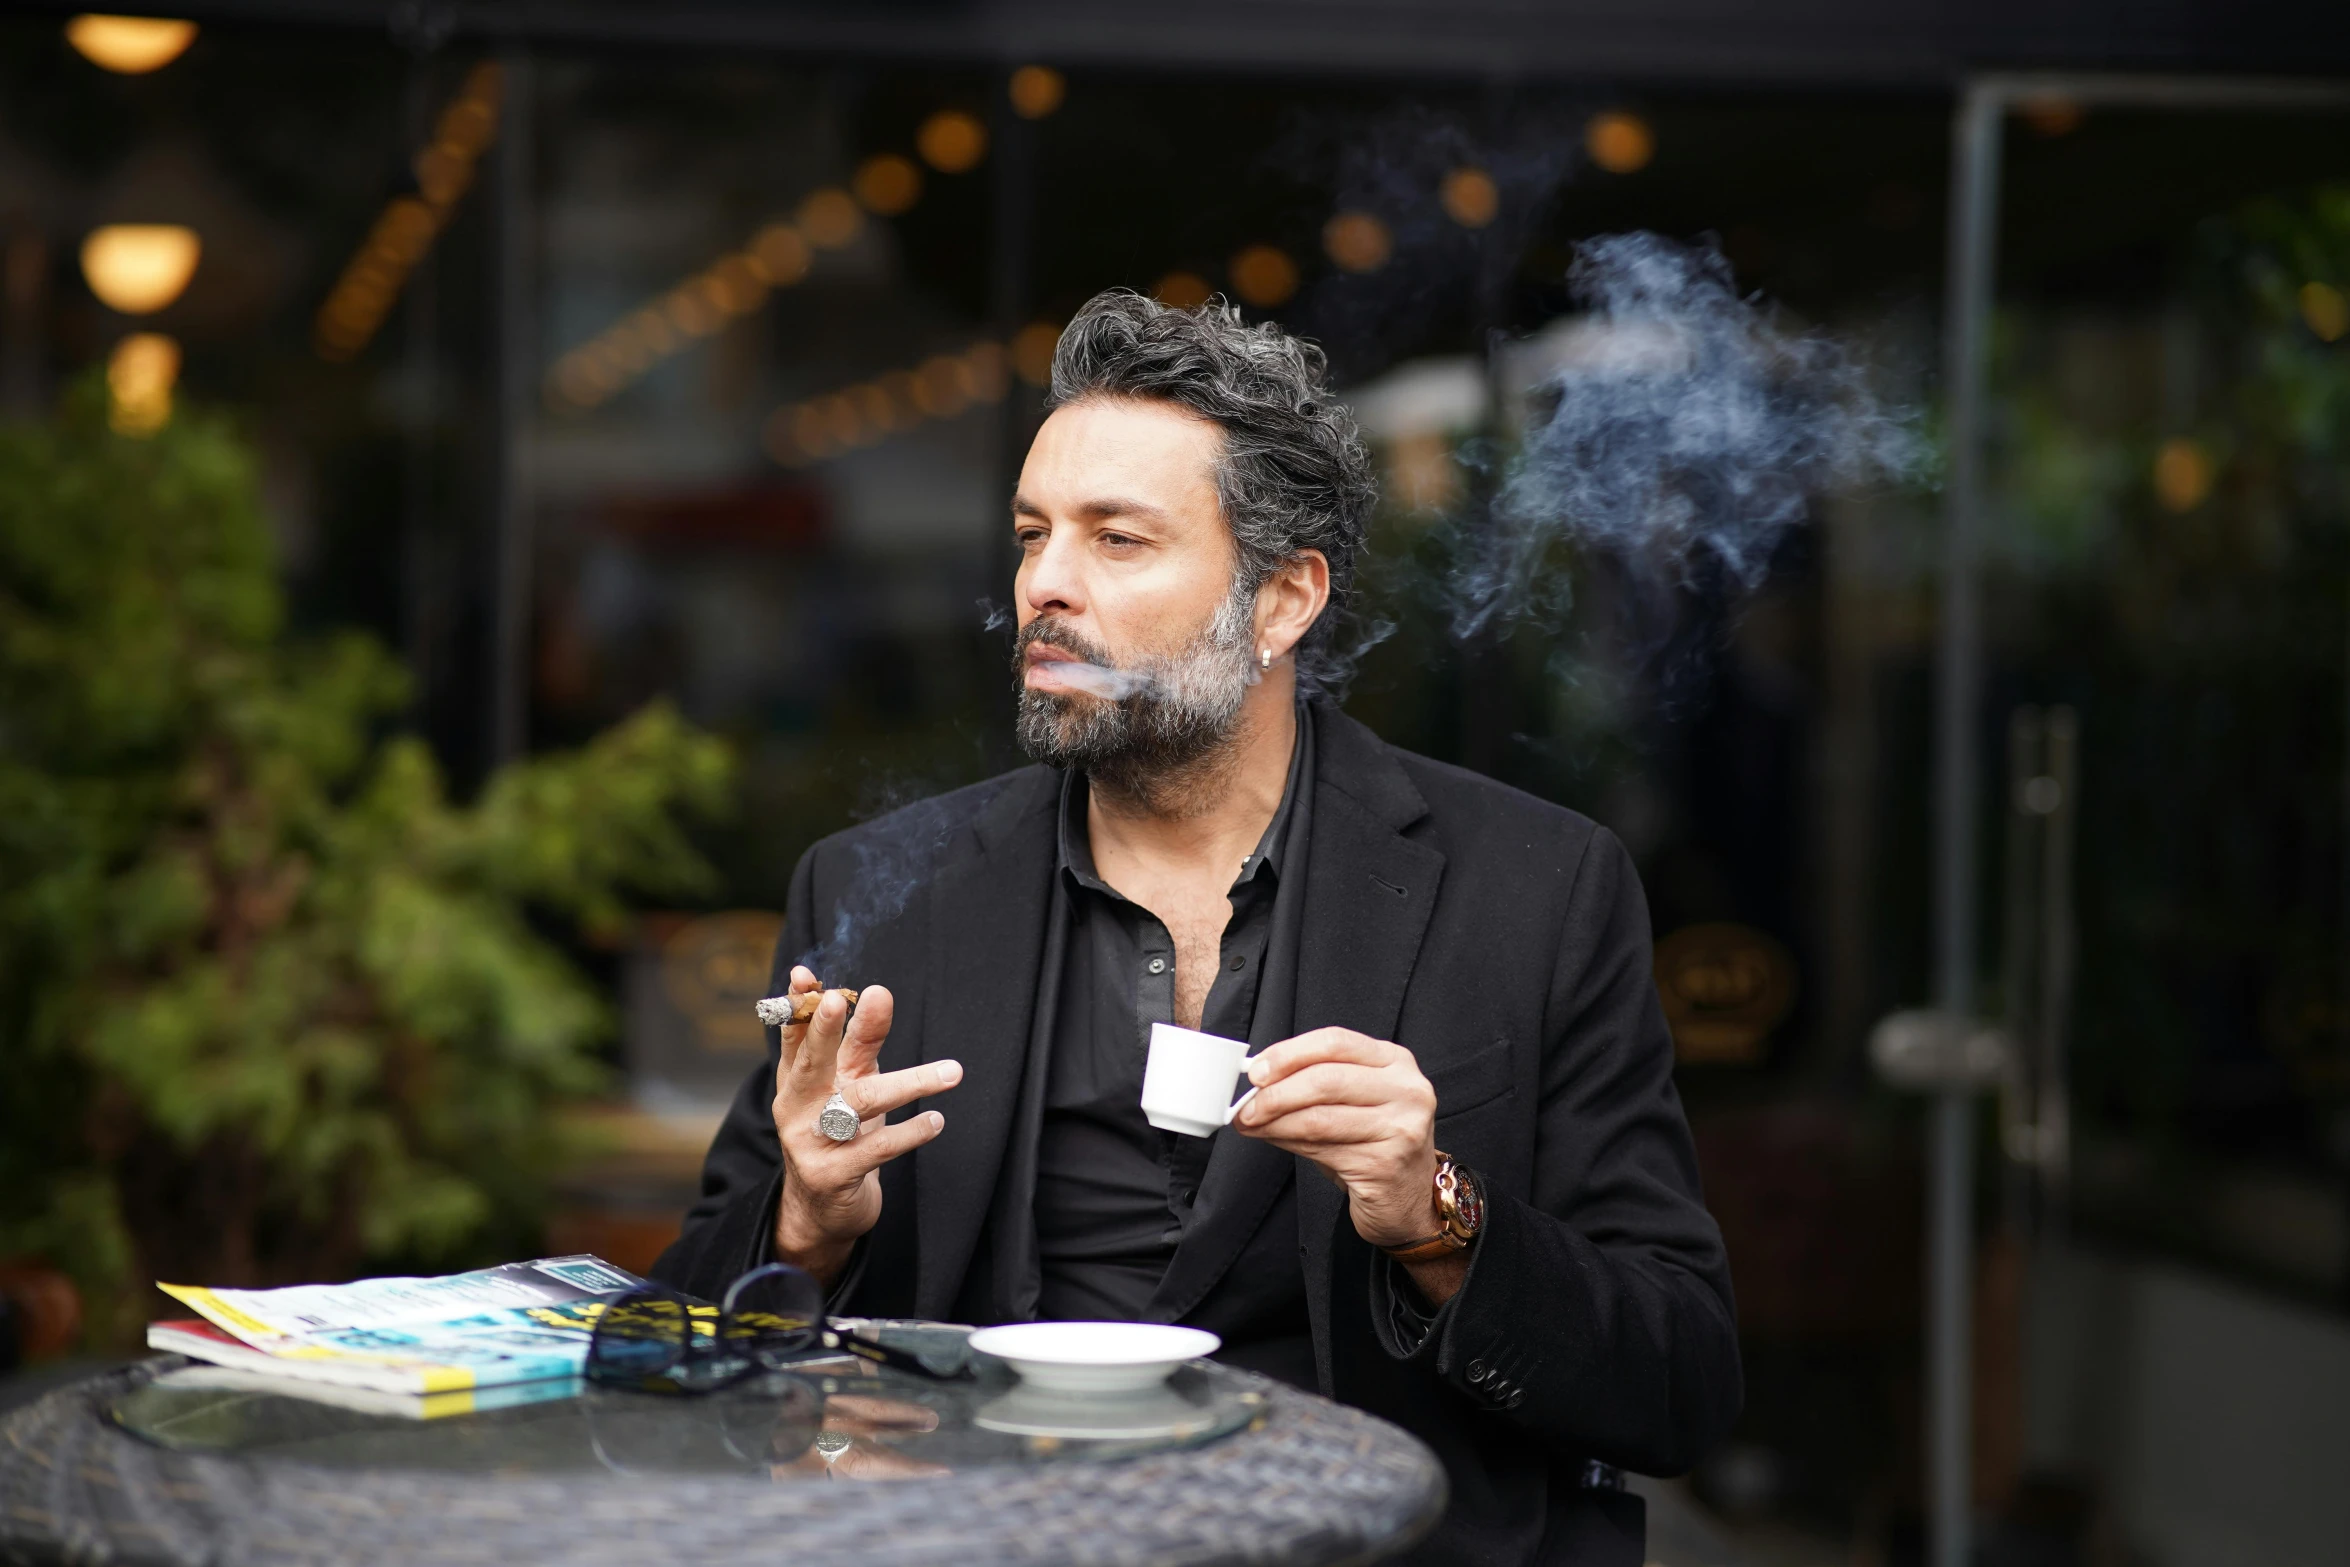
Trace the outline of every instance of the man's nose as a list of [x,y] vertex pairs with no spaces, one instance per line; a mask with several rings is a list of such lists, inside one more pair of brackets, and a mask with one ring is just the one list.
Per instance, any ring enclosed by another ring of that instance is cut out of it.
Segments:
[[1066,530],[1055,530],[1035,552],[1025,557],[1019,575],[1019,588],[1031,613],[1078,613],[1085,607],[1075,538]]

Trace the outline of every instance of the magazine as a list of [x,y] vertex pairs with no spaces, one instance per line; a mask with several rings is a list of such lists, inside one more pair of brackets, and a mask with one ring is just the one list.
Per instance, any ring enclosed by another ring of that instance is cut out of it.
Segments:
[[215,1333],[187,1321],[150,1324],[149,1346],[252,1372],[401,1395],[447,1394],[581,1375],[595,1322],[609,1299],[646,1282],[593,1256],[579,1255],[503,1266],[440,1278],[388,1278],[255,1291],[161,1284],[159,1288],[199,1312]]
[[[355,1387],[290,1379],[277,1369],[260,1371],[236,1368],[225,1363],[200,1363],[161,1373],[150,1385],[171,1390],[293,1398],[372,1416],[412,1421],[424,1421],[577,1397],[583,1385],[578,1378],[554,1378],[468,1391],[432,1394],[393,1394]],[[158,1324],[158,1326],[199,1327],[203,1324]]]

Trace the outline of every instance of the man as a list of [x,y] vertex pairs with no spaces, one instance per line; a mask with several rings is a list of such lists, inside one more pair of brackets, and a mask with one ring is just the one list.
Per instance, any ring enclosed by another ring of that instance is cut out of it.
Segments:
[[[705,1297],[757,1262],[788,1259],[825,1280],[838,1311],[971,1321],[1098,1318],[1184,1322],[1219,1333],[1226,1358],[1358,1405],[1417,1432],[1446,1462],[1452,1497],[1421,1558],[1476,1563],[1640,1563],[1642,1513],[1611,1467],[1678,1472],[1723,1435],[1742,1399],[1730,1293],[1719,1234],[1703,1207],[1653,982],[1646,905],[1622,845],[1586,819],[1461,770],[1397,751],[1313,696],[1375,497],[1363,446],[1314,349],[1216,306],[1182,312],[1118,291],[1089,303],[1059,341],[1049,406],[1014,495],[1020,741],[1039,764],[824,840],[796,869],[775,986],[864,985],[854,1012],[829,993],[743,1087],[707,1159],[703,1197],[656,1273]],[[1203,1140],[1152,1130],[1138,1104],[1149,1025],[1163,1020],[1251,1041],[1257,1094],[1226,1130]]]

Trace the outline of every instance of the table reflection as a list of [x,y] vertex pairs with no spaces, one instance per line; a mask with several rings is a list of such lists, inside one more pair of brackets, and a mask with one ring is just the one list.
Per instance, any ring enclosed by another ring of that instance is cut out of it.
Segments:
[[1026,1388],[1002,1365],[985,1361],[972,1380],[941,1383],[902,1375],[847,1356],[770,1373],[706,1395],[663,1394],[572,1384],[539,1401],[430,1419],[407,1418],[336,1402],[331,1389],[308,1396],[253,1378],[231,1386],[213,1368],[165,1363],[111,1406],[114,1422],[145,1440],[173,1450],[289,1460],[330,1467],[512,1475],[600,1472],[646,1482],[732,1475],[767,1483],[925,1479],[984,1466],[1030,1466],[1072,1459],[1120,1457],[1197,1445],[1246,1428],[1267,1408],[1261,1379],[1205,1362],[1181,1368],[1164,1387],[1114,1398],[1071,1399]]

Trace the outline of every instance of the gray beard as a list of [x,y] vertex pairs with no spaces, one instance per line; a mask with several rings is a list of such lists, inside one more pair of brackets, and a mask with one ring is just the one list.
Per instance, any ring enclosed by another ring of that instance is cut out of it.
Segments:
[[1014,647],[1015,674],[1024,674],[1023,656],[1028,645],[1042,639],[1112,673],[1126,692],[1116,697],[1071,695],[1020,688],[1016,728],[1019,744],[1032,759],[1058,768],[1083,770],[1094,788],[1165,811],[1210,773],[1235,736],[1246,689],[1255,679],[1251,656],[1253,595],[1237,583],[1203,629],[1176,653],[1114,666],[1105,653],[1041,616],[1026,627]]

